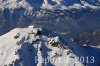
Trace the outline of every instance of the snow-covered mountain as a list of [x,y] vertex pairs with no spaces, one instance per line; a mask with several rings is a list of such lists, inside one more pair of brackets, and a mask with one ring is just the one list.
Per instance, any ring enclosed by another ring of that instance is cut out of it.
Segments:
[[64,10],[65,9],[69,9],[76,8],[77,9],[86,8],[99,9],[100,7],[100,1],[98,0],[1,0],[0,3],[0,8],[4,8],[2,9],[7,8],[11,9],[22,8],[20,7],[24,8],[29,11],[29,12],[33,10],[37,10],[41,8],[44,8],[52,10],[53,8],[53,10],[58,9]]
[[[47,27],[51,30],[56,27],[57,29],[59,25],[60,26],[67,26],[66,28],[64,27],[62,31],[62,32],[71,33],[69,32],[74,33],[75,33],[75,34],[83,31],[87,29],[87,30],[90,29],[94,29],[100,27],[99,23],[100,17],[99,19],[100,15],[100,1],[98,0],[0,0],[0,33],[1,31],[0,35],[1,35],[7,32],[12,29],[20,26],[22,27],[29,26],[31,24],[39,24],[40,26],[49,25],[54,27]],[[72,29],[74,30],[69,30]],[[73,32],[74,31],[75,31],[77,32]],[[61,32],[60,30],[59,32]],[[95,23],[96,22],[98,23]]]
[[[100,0],[0,0],[0,66],[62,66],[99,66],[100,64],[100,39],[100,13]],[[59,35],[60,34],[67,37],[70,39],[66,39],[66,38]],[[38,28],[39,27],[40,27],[46,28],[46,29]],[[91,46],[85,46],[85,44],[87,45],[93,45]],[[82,47],[80,43],[84,44]],[[91,47],[95,45],[97,47]],[[29,26],[30,25],[35,25],[35,26]],[[58,32],[59,34],[58,34],[54,32]],[[76,43],[72,42],[75,41]],[[50,29],[49,30],[45,30],[48,29]],[[35,27],[36,26],[38,26],[38,27]],[[51,30],[53,31],[48,31]]]
[[[100,64],[100,49],[98,48],[86,46],[80,46],[80,45],[73,42],[63,37],[58,34],[48,30],[40,28],[34,26],[30,26],[27,28],[17,28],[12,30],[4,35],[0,36],[0,66],[62,66],[60,65],[65,66],[99,66]],[[81,55],[84,59],[82,62],[82,58],[80,61]],[[86,59],[87,58],[89,59]]]
[[[0,0],[0,35],[2,35],[13,29],[17,27],[26,27],[30,25],[35,25],[40,26],[44,28],[58,32],[63,35],[69,37],[69,38],[74,37],[80,34],[82,34],[88,32],[94,31],[94,32],[99,29],[100,29],[100,1],[98,0]],[[99,44],[100,43],[99,40],[93,43],[97,43],[96,42]]]
[[20,8],[22,8],[26,9],[26,12],[31,13],[33,12],[31,11],[39,11],[40,8],[53,10],[58,9],[64,10],[67,9],[65,10],[76,8],[77,9],[86,8],[99,9],[100,7],[100,1],[98,0],[66,0],[68,1],[64,0],[1,0],[0,3],[0,8],[3,9],[8,8],[12,10]]
[[90,10],[92,11],[86,10],[88,9],[82,10],[72,10],[68,11],[64,10],[65,11],[61,10],[58,10],[52,11],[41,9],[40,11],[34,12],[36,13],[32,15],[28,15],[24,14],[26,10],[22,9],[24,8],[16,9],[12,12],[8,9],[6,9],[8,8],[4,9],[4,11],[1,11],[0,14],[0,35],[4,34],[5,33],[14,28],[19,27],[25,27],[33,24],[39,26],[41,26],[50,30],[56,31],[60,33],[65,33],[65,35],[68,34],[66,35],[70,34],[68,35],[74,35],[82,33],[86,31],[88,31],[95,30],[100,28],[100,17],[99,19],[100,15],[100,10],[94,11]]

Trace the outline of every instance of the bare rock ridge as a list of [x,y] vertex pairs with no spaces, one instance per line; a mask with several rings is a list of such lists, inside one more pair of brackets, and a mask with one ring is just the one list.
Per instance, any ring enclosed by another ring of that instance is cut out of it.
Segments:
[[[58,34],[48,30],[41,28],[39,28],[34,26],[30,26],[26,28],[16,28],[5,34],[1,36],[0,37],[0,66],[62,66],[60,65],[65,66],[99,66],[100,62],[100,56],[99,58],[100,52],[99,48],[95,48],[87,46],[81,46],[63,37]],[[86,60],[83,62],[79,61],[81,60],[75,60],[82,56],[85,57],[89,57],[88,64]],[[92,59],[92,61],[90,57],[93,57],[95,58],[94,61],[96,62],[93,62],[93,58]]]

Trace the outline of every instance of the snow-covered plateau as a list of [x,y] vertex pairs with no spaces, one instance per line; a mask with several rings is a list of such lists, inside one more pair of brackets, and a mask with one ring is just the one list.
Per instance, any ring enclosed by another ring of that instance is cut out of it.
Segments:
[[1,36],[0,37],[0,66],[62,66],[60,65],[65,66],[99,66],[100,64],[100,49],[95,47],[86,46],[82,46],[69,40],[64,37],[63,37],[56,33],[42,28],[39,28],[34,26],[30,26],[26,28],[16,28]]

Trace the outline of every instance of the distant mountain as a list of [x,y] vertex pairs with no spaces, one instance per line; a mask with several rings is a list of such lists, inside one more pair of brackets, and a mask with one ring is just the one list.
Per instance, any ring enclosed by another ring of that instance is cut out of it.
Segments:
[[[35,66],[67,66],[96,66],[100,65],[100,42],[99,38],[100,34],[100,0],[0,0],[0,66],[30,66],[34,65]],[[63,59],[61,61],[68,59],[69,60],[64,62],[66,63],[61,63],[49,62],[48,65],[45,65],[45,62],[41,61],[46,58],[47,59],[48,58],[57,62],[59,58]],[[81,56],[83,56],[82,58],[89,58],[89,61],[85,60],[85,62],[81,63],[79,58],[81,58]],[[79,59],[76,64],[75,59]],[[37,62],[35,64],[35,60],[36,58]],[[36,25],[34,26],[29,26],[31,25]],[[43,28],[38,28],[38,27],[42,27]],[[67,37],[68,39],[64,38]],[[83,46],[80,45],[82,44]]]
[[67,10],[75,8],[78,9],[84,8],[99,9],[100,7],[100,1],[98,0],[1,0],[0,3],[0,8],[3,9],[8,8],[12,10],[22,8],[26,9],[26,12],[30,13],[32,11],[38,11],[40,8],[54,10],[56,9]]
[[19,27],[25,27],[33,24],[36,25],[41,26],[50,30],[52,30],[56,31],[60,33],[63,32],[67,34],[71,34],[69,33],[75,34],[75,35],[80,33],[81,32],[93,30],[98,29],[100,28],[100,17],[99,19],[100,15],[100,10],[89,10],[85,9],[79,10],[74,9],[70,10],[58,10],[52,11],[45,9],[41,9],[33,14],[31,15],[29,15],[25,14],[25,10],[22,8],[13,10],[13,12],[11,11],[7,8],[5,9],[3,10],[5,11],[1,11],[0,18],[0,35],[4,34],[5,33],[14,28]]
[[[48,30],[40,28],[34,26],[30,26],[27,28],[17,28],[12,30],[4,35],[0,36],[0,66],[62,66],[80,66],[99,66],[100,64],[100,50],[99,48],[95,48],[87,46],[81,46],[63,37],[58,34]],[[87,60],[82,61],[82,59],[87,57],[89,58],[87,62]],[[81,59],[78,58],[83,58]]]
[[85,32],[89,32],[94,31],[100,29],[100,1],[98,0],[1,0],[0,3],[0,35],[2,35],[6,33],[15,28],[20,27],[26,27],[30,25],[34,25],[49,29],[64,35],[65,36],[70,37],[68,38],[74,37],[81,34],[81,33],[84,34]]

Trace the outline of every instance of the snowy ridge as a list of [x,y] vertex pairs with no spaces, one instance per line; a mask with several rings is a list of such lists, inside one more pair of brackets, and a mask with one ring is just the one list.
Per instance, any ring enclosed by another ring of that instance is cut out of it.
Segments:
[[[88,7],[94,9],[99,9],[100,7],[99,6],[95,6],[97,5],[100,5],[100,3],[96,3],[97,4],[95,5],[92,5],[85,0],[78,0],[74,1],[74,0],[69,1],[61,0],[53,0],[51,1],[56,2],[56,5],[53,6],[48,3],[48,0],[45,0],[43,6],[42,7],[49,9],[53,8],[51,9],[55,8],[53,9],[62,9],[60,10],[68,9],[66,10],[70,9],[74,9],[73,8],[77,9],[86,8]],[[95,0],[91,0],[93,4],[94,3],[95,3]],[[51,7],[50,8],[50,6],[51,6]]]
[[22,8],[25,8],[27,10],[25,11],[31,13],[33,8],[32,9],[31,5],[24,0],[19,0],[21,1],[17,0],[1,0],[0,3],[0,8],[3,9],[7,8],[11,10]]
[[[13,30],[12,30],[4,35],[0,36],[0,66],[30,66],[34,65],[35,66],[62,66],[60,65],[67,66],[98,66],[99,64],[99,60],[98,56],[94,58],[96,58],[96,59],[95,63],[90,63],[86,64],[85,62],[83,63],[79,62],[79,61],[78,59],[76,64],[75,59],[76,57],[76,59],[81,56],[82,56],[86,57],[84,56],[95,56],[94,53],[89,53],[93,50],[86,52],[88,51],[84,48],[69,40],[62,37],[57,34],[47,30],[39,28],[32,26],[27,27],[29,28],[17,28]],[[45,62],[42,60],[46,58],[50,58],[48,59],[54,60],[54,62]],[[62,59],[59,61],[64,61],[62,62],[58,62],[59,58]],[[65,60],[69,59],[68,60],[68,61]]]
[[54,9],[66,10],[75,9],[73,8],[78,9],[87,8],[96,9],[100,9],[100,1],[98,0],[89,0],[91,1],[87,0],[39,0],[41,1],[37,0],[38,1],[34,0],[30,1],[32,0],[1,0],[0,3],[0,8],[3,9],[8,8],[12,10],[22,8],[26,9],[26,12],[31,13],[33,12],[31,11],[40,11],[38,10],[42,8],[43,9],[56,10]]

